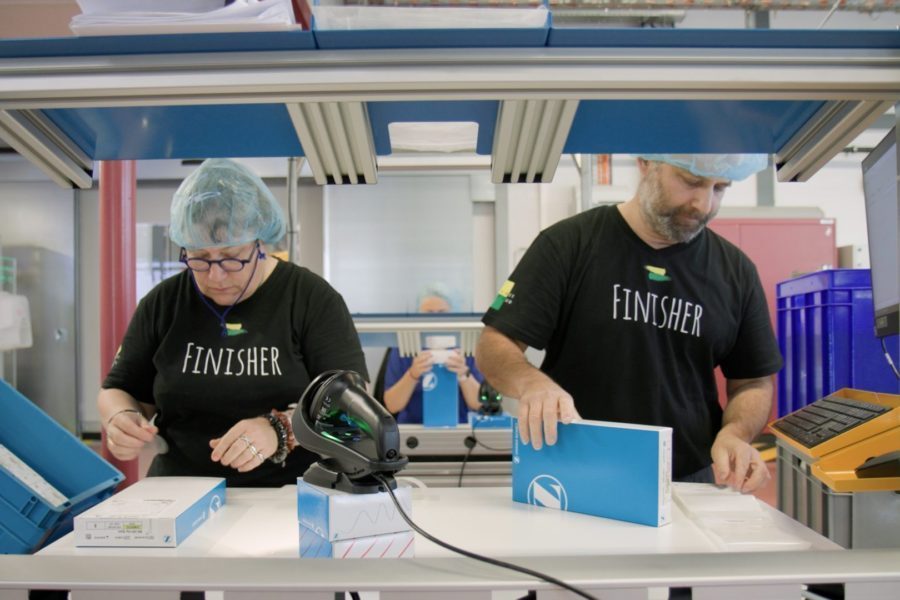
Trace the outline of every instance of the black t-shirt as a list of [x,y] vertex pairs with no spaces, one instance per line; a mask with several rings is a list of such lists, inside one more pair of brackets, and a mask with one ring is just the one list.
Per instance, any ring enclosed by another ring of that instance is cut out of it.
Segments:
[[706,228],[692,241],[657,250],[644,243],[628,225],[615,206],[600,207],[559,222],[539,234],[482,320],[511,338],[547,351],[541,369],[571,394],[582,418],[674,427],[674,478],[687,476],[711,464],[710,448],[721,425],[722,411],[718,402],[714,368],[720,364],[727,379],[756,378],[776,373],[782,362],[770,323],[765,297],[754,265],[738,248]]
[[299,446],[289,456],[283,468],[268,461],[246,474],[211,461],[210,440],[221,436],[240,420],[259,416],[297,401],[313,377],[329,369],[351,369],[368,378],[364,357],[356,331],[343,299],[328,283],[305,268],[281,261],[251,297],[238,303],[227,313],[228,335],[223,336],[218,318],[204,304],[187,270],[160,283],[140,302],[103,387],[122,389],[141,402],[157,405],[158,413],[156,423],[169,447],[168,453],[157,456],[150,470],[150,475],[182,475],[226,477],[228,486],[278,486],[293,483],[317,457]]

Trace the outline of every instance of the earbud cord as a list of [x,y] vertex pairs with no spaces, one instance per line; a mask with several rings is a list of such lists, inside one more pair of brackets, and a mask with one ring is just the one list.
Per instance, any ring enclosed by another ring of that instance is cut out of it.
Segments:
[[199,287],[194,276],[193,271],[191,273],[191,280],[201,300],[206,306],[218,319],[220,324],[222,337],[227,337],[227,328],[225,320],[228,314],[244,295],[252,282],[258,265],[261,259],[265,259],[265,252],[257,246],[258,253],[252,270],[251,275],[243,289],[236,299],[221,313],[214,307],[202,292]]

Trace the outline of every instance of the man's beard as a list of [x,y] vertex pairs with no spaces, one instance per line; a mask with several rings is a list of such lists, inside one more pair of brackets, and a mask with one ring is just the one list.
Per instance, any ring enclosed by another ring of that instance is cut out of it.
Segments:
[[641,212],[645,220],[654,232],[670,242],[677,243],[687,243],[696,237],[716,214],[718,210],[718,205],[709,214],[704,214],[689,206],[670,208],[659,180],[658,166],[652,164],[646,175],[639,184],[637,192]]

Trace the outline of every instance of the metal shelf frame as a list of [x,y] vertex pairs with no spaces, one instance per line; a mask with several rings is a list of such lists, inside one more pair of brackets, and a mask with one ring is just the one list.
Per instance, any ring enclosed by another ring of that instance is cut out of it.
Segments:
[[[824,104],[786,143],[768,150],[776,156],[780,179],[805,181],[852,139],[900,99],[900,46],[881,48],[711,48],[707,47],[511,48],[464,48],[230,52],[21,58],[0,59],[0,110],[4,116],[22,114],[40,115],[50,109],[240,105],[286,105],[294,121],[298,142],[321,158],[310,161],[318,183],[375,182],[374,154],[366,116],[366,103],[491,100],[501,103],[496,131],[509,133],[509,115],[533,106],[532,127],[517,138],[541,139],[542,148],[507,147],[494,141],[494,180],[499,181],[550,181],[575,111],[583,100],[815,101]],[[73,143],[61,134],[40,136],[40,149],[25,153],[57,181],[83,187],[89,184],[89,167],[72,157]],[[317,122],[330,127],[304,126],[298,115],[318,114],[320,105],[328,110]],[[536,114],[551,111],[544,124]],[[604,140],[597,140],[597,152],[604,152]],[[556,117],[562,106],[566,118]]]

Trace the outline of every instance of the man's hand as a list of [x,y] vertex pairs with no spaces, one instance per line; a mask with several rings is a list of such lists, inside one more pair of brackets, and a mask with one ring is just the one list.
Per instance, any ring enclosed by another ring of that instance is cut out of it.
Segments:
[[574,406],[574,401],[569,394],[544,374],[536,372],[525,386],[518,403],[518,422],[520,439],[526,444],[530,442],[535,450],[539,450],[545,440],[548,445],[554,445],[557,440],[557,422],[570,423],[581,418]]
[[757,450],[738,436],[730,432],[727,427],[719,432],[712,447],[711,452],[716,484],[727,485],[736,490],[745,493],[754,491],[764,486],[770,478],[768,469]]

